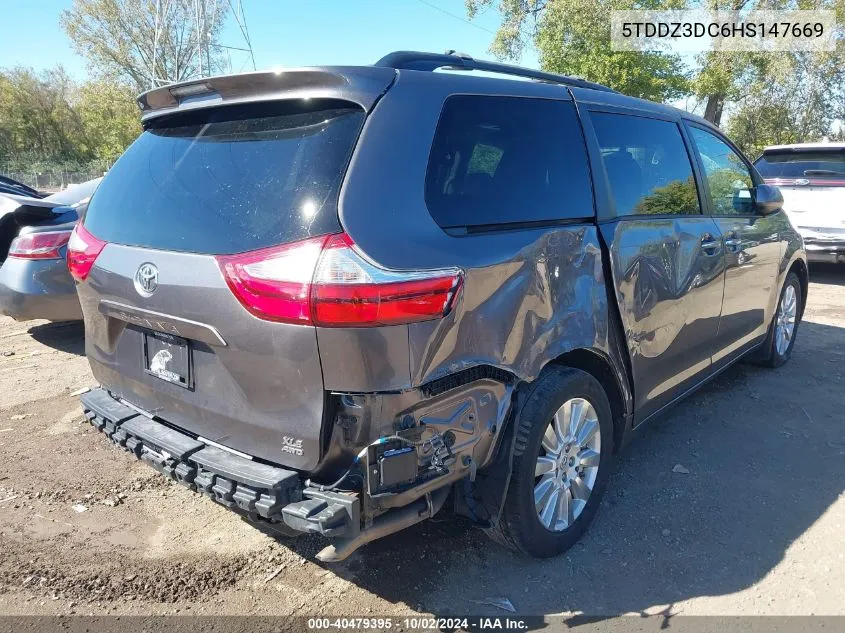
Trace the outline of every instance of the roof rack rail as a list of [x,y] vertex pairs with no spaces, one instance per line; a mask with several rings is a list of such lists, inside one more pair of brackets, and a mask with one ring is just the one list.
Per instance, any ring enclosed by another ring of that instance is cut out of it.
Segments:
[[476,70],[521,77],[565,85],[592,89],[607,92],[618,92],[606,86],[579,78],[536,70],[508,64],[477,60],[466,54],[450,50],[442,54],[411,51],[398,51],[390,53],[374,64],[375,66],[422,71],[433,71],[440,68],[469,71]]

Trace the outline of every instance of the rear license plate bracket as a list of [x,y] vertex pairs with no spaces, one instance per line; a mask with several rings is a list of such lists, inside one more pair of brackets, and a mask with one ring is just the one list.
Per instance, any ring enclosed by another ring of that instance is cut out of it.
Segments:
[[144,372],[157,378],[187,389],[193,389],[192,351],[188,340],[181,337],[150,330],[142,330],[142,356]]

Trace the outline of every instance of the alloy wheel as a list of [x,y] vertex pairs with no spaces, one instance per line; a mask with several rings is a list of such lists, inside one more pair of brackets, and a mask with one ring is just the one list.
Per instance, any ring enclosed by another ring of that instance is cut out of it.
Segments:
[[793,285],[787,285],[781,299],[776,317],[775,344],[778,355],[783,356],[786,352],[792,340],[795,329],[797,310],[797,295]]
[[535,466],[534,504],[539,518],[546,529],[557,532],[567,529],[584,510],[598,475],[601,453],[601,433],[596,411],[590,402],[582,398],[573,398],[565,402],[557,411],[545,432]]

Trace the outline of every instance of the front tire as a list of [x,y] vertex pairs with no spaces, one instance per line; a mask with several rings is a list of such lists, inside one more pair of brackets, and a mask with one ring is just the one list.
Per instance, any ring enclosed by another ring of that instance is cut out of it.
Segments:
[[763,344],[763,355],[761,359],[761,364],[771,367],[779,367],[783,365],[790,359],[801,320],[802,292],[800,281],[794,272],[789,272],[782,288],[776,311],[769,329],[767,337]]
[[553,367],[545,371],[531,390],[518,418],[511,478],[499,528],[505,542],[513,548],[538,558],[555,556],[569,549],[580,537],[593,519],[599,507],[609,474],[613,447],[613,417],[608,399],[600,383],[588,373],[573,368]]

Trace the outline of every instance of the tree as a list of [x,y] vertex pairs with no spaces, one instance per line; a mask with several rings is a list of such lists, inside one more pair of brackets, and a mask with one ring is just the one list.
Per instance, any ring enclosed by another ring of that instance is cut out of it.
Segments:
[[[750,53],[723,51],[708,51],[698,57],[699,71],[693,82],[693,89],[697,96],[705,101],[704,118],[720,126],[726,104],[744,99],[754,90],[749,90],[750,82],[758,81],[775,87],[780,83],[795,85],[794,77],[782,72],[788,68],[794,70],[802,68],[801,81],[809,85],[817,85],[821,76],[830,74],[828,67],[832,60],[841,66],[845,58],[845,45],[840,35],[837,51],[809,55],[821,64],[817,68],[805,66],[808,52]],[[712,11],[721,10],[739,11],[744,14],[757,10],[834,10],[840,22],[845,16],[845,0],[779,0],[773,4],[770,0],[707,0],[706,4]],[[836,94],[838,84],[830,84],[828,92]],[[787,93],[794,95],[794,89],[788,88]]]
[[[752,59],[752,55],[736,52],[709,51],[699,56],[700,70],[693,84],[696,95],[705,99],[705,107],[704,118],[716,125],[720,124],[726,100],[735,96],[735,91],[739,88],[736,78],[741,75]],[[726,10],[731,11],[753,10],[765,0],[732,0],[725,2],[718,0],[708,0],[703,4],[712,11]]]
[[59,66],[41,73],[25,68],[0,71],[0,162],[4,171],[15,172],[61,171],[102,172],[109,167],[141,131],[138,109],[132,89],[123,84],[101,80],[76,84]]
[[111,165],[135,139],[141,132],[139,110],[132,90],[121,84],[111,83],[101,79],[83,84],[78,91],[75,108],[81,121],[84,135],[84,147],[87,154],[102,164]]
[[726,101],[737,99],[741,91],[741,87],[737,79],[750,65],[752,56],[746,53],[735,52],[709,51],[699,56],[700,70],[692,83],[696,96],[705,101],[704,118],[716,125],[720,124]]
[[712,50],[698,55],[696,68],[686,73],[679,57],[662,53],[639,53],[615,52],[610,49],[609,30],[610,12],[614,10],[639,9],[668,10],[690,7],[747,12],[758,9],[834,9],[840,24],[845,20],[845,0],[466,0],[468,15],[472,18],[480,9],[496,5],[503,18],[490,49],[497,57],[517,59],[527,42],[533,42],[539,51],[541,64],[546,69],[581,76],[607,85],[629,95],[663,101],[693,93],[705,105],[703,117],[719,126],[725,114],[737,118],[737,130],[745,126],[746,139],[760,126],[772,133],[806,140],[831,132],[830,123],[845,114],[845,75],[845,39],[840,34],[835,52],[809,54],[798,52],[771,54]]
[[539,52],[541,66],[545,70],[578,76],[607,85],[628,95],[660,101],[677,98],[688,92],[688,82],[681,59],[676,55],[657,52],[623,52],[610,50],[610,16],[612,10],[663,8],[679,8],[681,0],[649,0],[637,2],[633,0],[466,0],[467,13],[472,19],[481,9],[495,5],[504,19],[491,46],[491,52],[499,59],[518,59],[527,43],[534,42]]
[[727,129],[737,144],[750,155],[758,155],[765,145],[802,142],[832,135],[836,120],[842,116],[841,104],[845,98],[845,67],[841,56],[835,52],[811,53],[810,52],[771,54],[757,60],[743,78],[745,86],[728,117]]
[[32,69],[20,68],[0,72],[0,155],[6,158],[26,154],[42,156],[57,155],[78,158],[80,142],[83,136],[83,127],[80,119],[72,106],[75,90],[75,86],[62,67],[57,67],[37,75]]
[[61,21],[75,51],[86,58],[93,73],[114,80],[128,82],[135,92],[141,92],[157,85],[218,73],[224,68],[222,50],[218,45],[225,15],[223,1],[203,0],[199,6],[204,7],[204,28],[198,30],[194,0],[74,0],[72,7],[62,13]]

